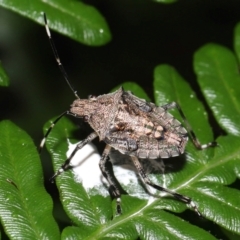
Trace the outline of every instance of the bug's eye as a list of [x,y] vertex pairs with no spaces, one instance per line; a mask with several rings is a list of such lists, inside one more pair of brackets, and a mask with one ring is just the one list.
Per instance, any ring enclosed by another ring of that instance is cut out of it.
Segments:
[[91,100],[95,101],[97,98],[95,95],[90,95],[89,94],[88,99]]
[[85,115],[83,118],[84,121],[87,122],[89,121],[90,117],[91,116]]

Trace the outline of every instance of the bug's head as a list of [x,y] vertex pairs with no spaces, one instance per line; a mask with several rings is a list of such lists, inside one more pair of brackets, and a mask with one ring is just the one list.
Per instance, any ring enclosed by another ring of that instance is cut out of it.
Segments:
[[71,113],[77,117],[82,118],[84,118],[87,122],[92,115],[93,114],[96,112],[97,108],[97,103],[96,101],[92,101],[89,99],[77,99],[71,104],[70,111]]
[[84,118],[86,122],[92,121],[89,119],[93,119],[99,116],[103,117],[104,114],[110,112],[112,107],[113,101],[107,97],[102,97],[108,95],[101,95],[103,96],[95,97],[91,97],[88,99],[76,99],[72,104],[70,110],[71,113],[77,117]]

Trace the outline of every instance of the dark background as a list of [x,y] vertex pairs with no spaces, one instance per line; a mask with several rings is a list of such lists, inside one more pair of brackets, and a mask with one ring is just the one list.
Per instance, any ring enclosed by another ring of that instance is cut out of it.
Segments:
[[[193,54],[198,48],[209,42],[214,42],[232,48],[234,26],[240,21],[240,0],[213,0],[209,1],[199,0],[181,0],[173,4],[161,4],[148,0],[123,0],[119,1],[105,0],[90,0],[85,2],[94,5],[102,13],[109,25],[113,38],[111,42],[102,47],[88,47],[53,32],[54,40],[64,65],[73,84],[82,98],[86,98],[90,94],[97,95],[109,92],[113,87],[125,81],[134,81],[143,87],[153,100],[153,71],[155,66],[163,63],[172,64],[179,72],[193,87],[197,92],[197,85],[192,66]],[[10,11],[0,8],[0,59],[10,78],[10,88],[0,88],[0,119],[10,119],[29,133],[37,144],[42,136],[42,126],[49,119],[67,110],[74,99],[73,95],[64,81],[54,60],[45,31],[44,27],[37,24]]]
[[[233,29],[240,20],[240,0],[180,0],[173,4],[161,4],[148,0],[123,0],[119,1],[105,0],[90,0],[85,2],[94,5],[106,19],[112,33],[112,41],[104,46],[98,47],[88,47],[53,32],[54,40],[63,63],[73,84],[81,98],[85,98],[91,94],[96,95],[107,93],[114,87],[125,81],[133,81],[139,83],[153,100],[153,70],[159,64],[167,63],[175,67],[178,71],[191,85],[201,100],[202,96],[199,90],[193,70],[193,55],[196,50],[205,44],[211,42],[217,43],[233,49]],[[10,88],[0,88],[0,119],[9,119],[28,132],[38,146],[42,136],[42,127],[46,121],[68,109],[74,98],[60,73],[55,61],[43,26],[37,24],[13,12],[0,8],[0,59],[10,78]],[[51,175],[52,169],[47,169]]]

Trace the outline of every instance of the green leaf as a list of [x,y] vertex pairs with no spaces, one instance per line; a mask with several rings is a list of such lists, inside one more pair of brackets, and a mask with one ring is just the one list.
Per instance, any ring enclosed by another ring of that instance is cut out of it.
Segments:
[[239,100],[240,92],[240,78],[238,64],[234,55],[230,50],[226,48],[219,45],[213,44],[207,44],[195,53],[194,62],[194,68],[197,75],[197,79],[204,95],[211,109],[219,124],[227,133],[239,136],[240,132],[240,104]]
[[16,239],[16,236],[25,239],[59,239],[59,232],[58,227],[52,215],[52,201],[48,194],[44,188],[42,170],[39,157],[35,147],[30,137],[22,130],[9,121],[2,121],[0,124],[0,131],[1,135],[0,142],[0,159],[1,163],[0,180],[0,212],[1,222],[7,235],[12,239]]
[[[238,64],[234,55],[230,50],[222,46],[214,44],[207,44],[196,52],[194,60],[194,66],[201,89],[218,123],[229,135],[229,136],[219,138],[217,141],[220,145],[214,157],[211,161],[212,165],[203,180],[202,191],[205,200],[205,211],[209,213],[209,218],[216,222],[228,230],[239,234],[239,229],[238,224],[240,223],[239,210],[240,191],[219,184],[228,185],[234,182],[236,177],[240,178],[239,171],[240,167],[239,160],[239,121],[240,105],[239,98],[240,88],[239,83],[240,79],[239,74]],[[235,49],[239,57],[239,25],[235,31]],[[206,186],[206,182],[213,182],[214,184],[209,183]],[[219,214],[216,216],[216,211]],[[233,220],[235,223],[231,224]]]
[[0,86],[4,86],[4,87],[9,85],[9,79],[5,71],[2,66],[1,61],[0,64]]
[[39,23],[44,24],[42,12],[45,12],[47,16],[50,28],[75,40],[87,45],[93,46],[97,46],[105,44],[111,40],[111,34],[108,26],[103,16],[93,7],[85,4],[79,1],[67,0],[52,0],[42,1],[38,0],[32,1],[24,0],[20,1],[10,0],[0,0],[0,6],[4,7],[18,13]]
[[238,23],[235,28],[234,31],[234,49],[236,53],[238,60],[238,64],[240,60],[240,23]]

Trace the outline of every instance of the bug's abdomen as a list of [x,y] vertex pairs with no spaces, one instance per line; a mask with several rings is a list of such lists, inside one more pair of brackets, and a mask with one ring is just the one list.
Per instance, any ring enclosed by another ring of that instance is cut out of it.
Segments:
[[162,139],[158,139],[149,137],[147,136],[143,136],[139,137],[138,142],[138,148],[135,154],[140,158],[145,159],[170,158],[168,157],[171,157],[178,156],[184,152],[185,147],[188,140],[188,136],[180,136],[177,134],[170,132],[165,132],[162,137]]
[[178,120],[174,119],[172,115],[167,112],[162,108],[154,108],[146,114],[145,112],[131,108],[123,104],[120,104],[117,112],[110,125],[108,134],[105,140],[111,146],[123,153],[136,156],[143,159],[148,159],[167,158],[177,156],[183,153],[188,139],[186,130]]

